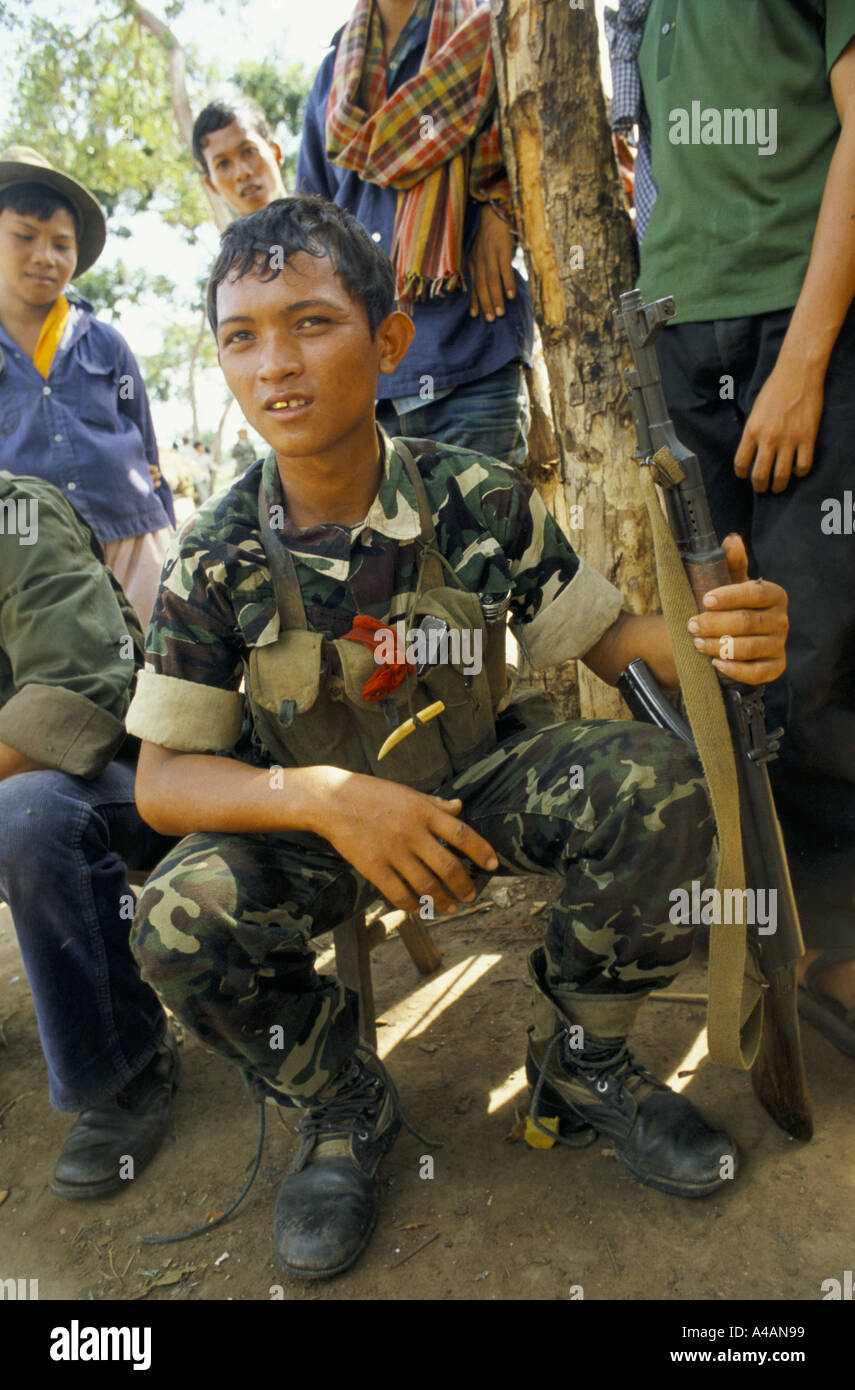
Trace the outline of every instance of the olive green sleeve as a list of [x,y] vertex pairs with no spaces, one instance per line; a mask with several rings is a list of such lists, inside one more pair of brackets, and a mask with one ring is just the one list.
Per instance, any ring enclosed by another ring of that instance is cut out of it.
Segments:
[[825,33],[825,45],[826,69],[829,73],[855,35],[855,17],[850,0],[826,0]]
[[106,568],[93,552],[88,530],[54,487],[37,480],[0,474],[0,503],[5,521],[11,521],[13,502],[22,525],[0,527],[0,648],[4,657],[0,682],[0,740],[43,765],[85,777],[94,777],[113,758],[124,737],[124,719],[135,675],[134,647]]
[[95,777],[115,755],[125,738],[124,722],[86,698],[62,687],[28,684],[0,709],[0,740],[45,766],[86,778]]

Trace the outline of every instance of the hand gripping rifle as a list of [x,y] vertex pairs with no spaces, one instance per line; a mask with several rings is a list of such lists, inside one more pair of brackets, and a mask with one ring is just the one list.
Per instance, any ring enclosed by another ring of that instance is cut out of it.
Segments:
[[[625,374],[637,440],[643,490],[653,526],[659,585],[691,728],[677,715],[643,662],[633,662],[621,676],[620,689],[634,715],[668,728],[697,747],[711,793],[719,837],[718,904],[730,888],[729,904],[756,901],[756,890],[766,888],[777,907],[776,927],[749,931],[725,921],[711,925],[708,1022],[711,1057],[730,1065],[751,1069],[755,1093],[774,1120],[795,1138],[811,1139],[813,1124],[799,1036],[795,968],[805,949],[765,763],[776,756],[783,729],[767,735],[762,687],[748,686],[719,676],[708,660],[696,651],[686,629],[687,619],[701,607],[704,593],[731,582],[725,556],[715,536],[698,458],[679,442],[668,413],[654,344],[667,319],[675,313],[674,299],[667,298],[645,305],[638,290],[622,295],[615,316],[628,336],[634,364]],[[663,517],[654,482],[662,488],[668,518]],[[755,891],[741,896],[742,886]]]

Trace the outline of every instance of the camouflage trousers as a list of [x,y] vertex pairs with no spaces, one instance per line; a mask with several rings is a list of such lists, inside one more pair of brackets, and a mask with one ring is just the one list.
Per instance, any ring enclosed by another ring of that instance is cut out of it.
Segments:
[[[598,1036],[624,1036],[644,995],[669,983],[691,950],[693,928],[669,922],[670,891],[699,880],[705,886],[714,828],[702,773],[693,752],[670,734],[645,724],[593,721],[518,734],[439,788],[439,795],[462,797],[462,817],[492,845],[504,871],[561,876],[565,884],[551,911],[546,937],[549,986],[569,1015]],[[143,974],[167,1005],[205,1044],[240,1066],[255,1089],[288,1104],[308,1105],[345,1063],[358,1042],[354,998],[334,976],[316,974],[310,941],[380,895],[319,836],[291,833],[242,835],[205,832],[183,838],[148,879],[139,901],[130,942]]]

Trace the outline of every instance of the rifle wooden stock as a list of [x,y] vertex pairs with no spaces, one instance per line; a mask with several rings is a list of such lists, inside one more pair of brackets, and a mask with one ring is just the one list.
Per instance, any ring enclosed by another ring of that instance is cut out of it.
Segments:
[[696,600],[700,610],[705,595],[715,589],[730,584],[731,580],[724,551],[719,548],[707,556],[684,559],[685,568]]

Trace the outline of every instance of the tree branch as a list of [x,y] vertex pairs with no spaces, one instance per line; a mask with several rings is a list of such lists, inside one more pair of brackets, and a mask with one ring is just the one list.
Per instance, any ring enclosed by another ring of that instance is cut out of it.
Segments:
[[[185,145],[192,155],[192,139],[193,117],[186,86],[186,52],[168,26],[150,10],[136,0],[127,0],[127,9],[133,13],[141,27],[147,30],[168,53],[168,67],[171,102],[174,119]],[[221,232],[234,219],[231,211],[224,199],[203,185],[205,195],[209,204],[215,224]]]
[[188,392],[192,415],[194,436],[194,441],[200,438],[196,391],[196,368],[198,359],[203,343],[207,325],[205,312],[203,308],[198,332],[190,353],[188,380]]
[[215,440],[214,451],[215,461],[218,467],[222,465],[222,440],[226,419],[234,402],[234,398],[230,392],[228,398],[224,405],[219,422]]

